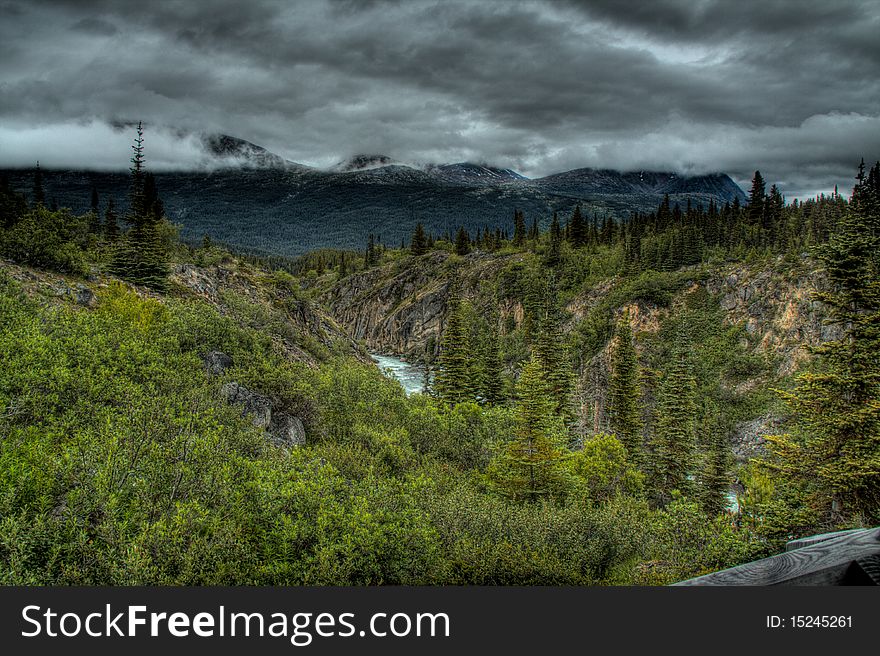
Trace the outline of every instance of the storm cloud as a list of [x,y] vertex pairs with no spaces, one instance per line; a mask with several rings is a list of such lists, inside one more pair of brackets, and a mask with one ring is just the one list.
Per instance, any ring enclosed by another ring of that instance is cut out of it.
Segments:
[[114,127],[142,119],[147,126],[149,163],[159,170],[204,165],[197,134],[221,132],[252,141],[292,161],[325,168],[356,153],[383,153],[406,163],[479,161],[516,169],[532,177],[583,166],[688,172],[726,171],[744,186],[756,168],[791,197],[804,197],[839,186],[848,192],[858,159],[880,159],[880,5],[872,1],[674,1],[434,2],[380,0],[168,2],[137,3],[105,0],[0,2],[0,166],[108,167],[125,168],[132,130]]

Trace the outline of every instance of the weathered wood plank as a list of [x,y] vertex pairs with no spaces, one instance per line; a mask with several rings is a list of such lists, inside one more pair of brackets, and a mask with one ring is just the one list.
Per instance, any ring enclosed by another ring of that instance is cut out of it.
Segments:
[[866,529],[851,529],[849,530],[839,531],[815,535],[790,541],[786,543],[785,550],[787,552],[807,546],[810,546],[843,535],[860,532]]
[[834,585],[859,582],[848,579],[848,573],[855,562],[863,559],[865,563],[872,563],[880,553],[880,527],[850,532],[784,553],[675,584],[680,586],[705,585]]

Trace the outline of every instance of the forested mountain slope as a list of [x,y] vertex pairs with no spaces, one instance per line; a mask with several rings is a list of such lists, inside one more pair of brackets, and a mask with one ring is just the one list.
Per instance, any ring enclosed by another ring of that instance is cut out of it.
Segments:
[[[360,248],[370,232],[392,247],[408,237],[419,220],[429,231],[439,235],[463,226],[471,232],[506,225],[517,208],[546,228],[554,211],[569,212],[579,202],[589,214],[625,218],[633,211],[651,211],[668,193],[673,202],[707,205],[746,200],[742,190],[725,174],[688,176],[647,172],[625,173],[606,170],[581,169],[530,180],[511,170],[470,163],[410,167],[380,155],[357,156],[327,172],[286,161],[254,145],[221,134],[205,138],[205,170],[155,173],[168,219],[182,226],[182,237],[198,241],[206,234],[216,241],[269,254],[295,256],[319,248]],[[124,173],[45,170],[43,174],[46,201],[82,213],[90,208],[92,188],[96,189],[102,212],[111,197],[120,211],[127,208],[130,178]],[[31,193],[33,170],[2,171],[16,191]]]

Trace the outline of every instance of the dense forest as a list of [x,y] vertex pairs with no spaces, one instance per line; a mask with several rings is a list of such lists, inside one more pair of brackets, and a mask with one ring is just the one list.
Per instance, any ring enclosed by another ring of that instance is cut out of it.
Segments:
[[[880,165],[859,168],[853,193],[788,204],[756,171],[748,203],[682,207],[669,201],[619,222],[590,216],[580,208],[542,223],[517,211],[511,226],[434,235],[419,224],[409,243],[389,246],[366,234],[364,251],[323,250],[292,261],[232,252],[206,238],[200,247],[182,244],[165,216],[159,188],[147,170],[140,130],[133,149],[129,207],[118,208],[93,193],[85,215],[48,205],[38,167],[29,197],[0,181],[0,504],[0,581],[7,584],[664,584],[774,553],[791,537],[880,522]],[[430,371],[427,393],[408,395],[370,363],[335,311],[333,299],[357,284],[420,271],[441,260],[447,287],[440,329],[413,353]],[[822,273],[813,298],[834,328],[796,371],[781,375],[772,360],[754,355],[745,326],[724,323],[717,297],[696,283],[731,262],[803,276],[808,260]],[[772,405],[784,408],[785,423],[758,457],[735,467],[728,439],[733,423]],[[634,315],[639,302],[670,310],[656,331],[641,331]],[[605,294],[573,321],[571,303],[605,285]],[[607,376],[591,382],[591,363],[605,355]],[[734,477],[743,484],[735,511],[726,498]],[[473,263],[496,268],[468,284]]]

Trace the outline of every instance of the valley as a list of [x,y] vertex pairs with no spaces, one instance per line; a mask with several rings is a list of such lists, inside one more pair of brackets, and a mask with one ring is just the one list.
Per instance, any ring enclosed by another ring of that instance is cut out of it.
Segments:
[[[131,212],[124,222],[113,214],[54,209],[40,175],[32,176],[33,199],[0,185],[0,518],[0,581],[11,584],[322,585],[638,585],[671,583],[777,553],[790,538],[877,522],[873,410],[876,402],[876,258],[852,255],[873,252],[880,162],[863,175],[849,199],[837,194],[791,205],[756,172],[747,203],[678,204],[664,192],[648,210],[597,221],[577,205],[540,223],[517,211],[492,231],[433,235],[418,221],[398,247],[373,238],[365,250],[314,249],[297,258],[259,256],[221,243],[212,235],[197,244],[177,238],[164,179],[132,174]],[[669,177],[601,174],[601,185],[673,185]],[[420,178],[391,162],[332,175]],[[454,173],[495,178],[490,188],[526,184],[510,174],[478,167]],[[246,230],[284,249],[282,236],[251,226]]]

